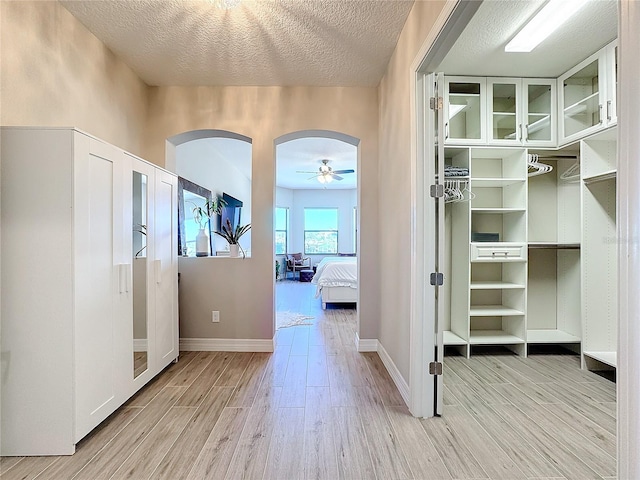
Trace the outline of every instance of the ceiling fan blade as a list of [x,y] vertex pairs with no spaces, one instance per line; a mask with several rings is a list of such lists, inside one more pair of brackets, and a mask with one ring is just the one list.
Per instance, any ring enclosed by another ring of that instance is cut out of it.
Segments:
[[318,172],[312,171],[296,171],[296,173],[307,174],[318,174]]
[[321,175],[319,174],[317,175],[313,175],[313,176],[308,178],[307,180],[310,180],[315,178]]
[[347,169],[345,170],[341,170],[333,171],[334,174],[342,174],[355,173],[355,170],[351,169]]
[[332,174],[333,179],[338,180],[338,181],[343,180],[343,177],[334,174],[333,176]]

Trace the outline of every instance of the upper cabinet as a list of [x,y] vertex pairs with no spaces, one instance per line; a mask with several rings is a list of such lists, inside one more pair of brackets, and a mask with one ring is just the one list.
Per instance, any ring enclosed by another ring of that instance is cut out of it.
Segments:
[[551,79],[487,78],[488,143],[494,145],[555,146],[556,142],[556,128],[555,107],[556,103],[555,86],[555,80]]
[[616,113],[617,51],[616,41],[597,52],[558,78],[560,127],[559,129],[560,145],[566,144],[584,137],[599,130],[615,125],[617,121]]
[[486,109],[485,105],[486,99],[486,78],[474,77],[445,77],[445,141],[449,144],[461,144],[465,145],[486,143]]

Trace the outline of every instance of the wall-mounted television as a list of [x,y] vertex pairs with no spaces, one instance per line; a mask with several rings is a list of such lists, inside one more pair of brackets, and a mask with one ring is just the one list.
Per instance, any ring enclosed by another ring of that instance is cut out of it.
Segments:
[[224,192],[220,198],[223,200],[225,205],[222,209],[221,215],[219,217],[218,231],[222,232],[222,225],[227,225],[227,218],[230,222],[233,230],[240,224],[241,216],[241,209],[243,205],[243,202],[232,196]]

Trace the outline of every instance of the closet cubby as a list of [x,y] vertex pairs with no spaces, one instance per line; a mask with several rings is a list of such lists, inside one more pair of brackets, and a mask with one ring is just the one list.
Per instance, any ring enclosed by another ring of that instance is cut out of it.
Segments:
[[546,151],[529,151],[540,156],[539,162],[552,166],[553,170],[546,174],[528,177],[528,227],[527,344],[563,344],[570,348],[574,348],[581,343],[581,273],[580,173],[578,166],[579,151],[573,147],[554,152]]
[[[618,241],[616,225],[616,183],[615,168],[617,164],[616,143],[616,131],[603,132],[581,141],[581,149],[584,153],[582,158],[585,172],[582,183],[583,215],[582,261],[583,307],[583,366],[595,370],[615,367],[617,360],[617,321],[618,317],[617,300],[618,287],[617,282],[617,247]],[[599,171],[607,174],[598,174]]]

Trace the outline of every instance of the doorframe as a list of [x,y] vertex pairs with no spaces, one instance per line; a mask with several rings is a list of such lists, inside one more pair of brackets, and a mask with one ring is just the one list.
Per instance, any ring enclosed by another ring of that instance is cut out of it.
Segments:
[[480,6],[481,1],[447,0],[444,6],[411,65],[410,76],[410,101],[412,114],[411,123],[411,200],[413,208],[411,235],[411,255],[412,259],[411,284],[410,345],[410,370],[409,379],[410,393],[409,410],[415,417],[434,417],[435,405],[435,389],[432,377],[428,372],[428,363],[436,360],[435,355],[436,338],[434,313],[436,306],[434,296],[426,281],[429,272],[435,272],[436,258],[434,248],[429,248],[435,233],[435,218],[427,218],[426,198],[428,190],[427,174],[429,162],[433,160],[432,154],[426,151],[424,137],[427,113],[425,105],[425,78],[428,73],[433,73]]

